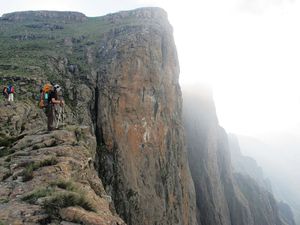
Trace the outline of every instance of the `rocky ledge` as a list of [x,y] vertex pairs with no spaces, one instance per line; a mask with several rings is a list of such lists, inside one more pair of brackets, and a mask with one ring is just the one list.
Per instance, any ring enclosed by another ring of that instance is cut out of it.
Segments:
[[[70,222],[77,224],[95,225],[97,224],[110,225],[121,225],[125,224],[114,212],[113,206],[111,202],[111,197],[107,195],[99,178],[94,167],[94,159],[96,152],[96,139],[90,132],[89,127],[81,126],[68,126],[61,130],[57,130],[52,132],[48,132],[36,130],[30,134],[25,131],[15,130],[20,131],[11,136],[15,139],[4,142],[4,135],[1,136],[0,165],[0,223],[11,224],[67,224]],[[16,110],[7,110],[10,106],[6,106],[1,112],[4,118],[10,118],[17,123],[21,119],[7,113]],[[21,103],[14,106],[19,112],[25,106]],[[3,119],[1,126],[5,124]]]

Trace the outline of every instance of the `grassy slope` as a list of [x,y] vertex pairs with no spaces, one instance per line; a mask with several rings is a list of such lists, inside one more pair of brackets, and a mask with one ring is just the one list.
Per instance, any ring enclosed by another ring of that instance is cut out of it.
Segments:
[[[81,47],[94,41],[100,36],[102,32],[106,32],[110,28],[109,23],[100,18],[90,18],[85,22],[79,23],[68,23],[62,24],[58,21],[25,21],[21,22],[1,21],[0,24],[0,44],[1,48],[0,57],[0,76],[18,76],[47,75],[51,73],[48,69],[46,64],[48,57],[67,56],[67,49],[69,47],[64,44],[64,39],[68,37],[76,39],[75,51],[68,57],[75,61],[77,58],[82,59],[84,53]],[[64,28],[62,29],[50,29],[55,25]],[[38,25],[38,28],[33,27]]]
[[[49,58],[67,57],[70,64],[77,64],[81,69],[81,73],[85,73],[90,71],[85,62],[84,50],[86,46],[97,47],[97,43],[101,40],[102,35],[115,27],[129,25],[140,25],[141,23],[132,18],[128,18],[120,24],[116,25],[107,20],[103,17],[89,18],[83,22],[64,22],[53,20],[39,20],[41,21],[28,20],[19,22],[3,20],[0,20],[0,77],[20,76],[33,77],[49,77],[58,75],[51,71],[47,65]],[[73,38],[73,45],[71,53],[70,48],[65,43],[66,38]]]

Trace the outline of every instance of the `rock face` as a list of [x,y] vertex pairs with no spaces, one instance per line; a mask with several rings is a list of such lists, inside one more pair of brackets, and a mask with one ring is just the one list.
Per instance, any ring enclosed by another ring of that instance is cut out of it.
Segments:
[[[96,91],[96,134],[99,146],[98,150],[100,161],[99,165],[100,173],[106,188],[115,200],[117,212],[125,219],[128,224],[195,224],[193,217],[194,210],[192,182],[187,164],[187,160],[181,116],[181,93],[178,81],[179,69],[177,55],[172,35],[172,30],[163,11],[162,15],[155,10],[149,10],[142,13],[133,14],[138,17],[146,15],[145,19],[157,20],[156,24],[147,24],[143,26],[135,26],[117,29],[109,33],[101,43],[102,48],[97,52],[100,70],[98,76]],[[108,17],[114,21],[120,18],[124,19],[129,15],[123,14]]]
[[[37,130],[41,127],[39,122],[44,118],[36,115],[36,122],[32,121],[32,127],[25,126],[24,130],[16,129],[14,133],[10,132],[10,137],[15,139],[9,143],[1,142],[0,175],[0,220],[7,224],[47,224],[51,222],[63,224],[63,221],[77,222],[75,224],[91,224],[89,225],[105,224],[110,225],[125,224],[122,220],[111,211],[110,204],[107,198],[102,183],[93,167],[93,162],[96,152],[96,139],[91,133],[89,127],[68,126],[63,129],[49,133]],[[36,108],[29,104],[18,103],[11,106],[1,104],[0,111],[2,120],[0,121],[1,127],[11,127],[24,121],[23,119],[15,116],[17,114],[27,116],[26,112],[32,110],[32,114],[38,113]],[[4,139],[3,134],[7,134],[7,130],[1,129],[1,137]],[[11,123],[7,125],[7,118],[12,118]],[[16,108],[13,111],[11,107]],[[5,140],[11,140],[7,138]]]
[[207,225],[267,225],[265,224],[274,225],[293,224],[293,219],[288,222],[281,217],[278,208],[277,203],[272,194],[260,186],[249,176],[233,172],[231,164],[230,152],[228,140],[226,132],[219,126],[212,98],[212,94],[208,89],[198,87],[195,92],[192,88],[184,93],[184,117],[188,147],[189,163],[195,187],[197,204],[197,216],[198,224]]
[[[4,131],[3,142],[10,136],[14,137],[5,146],[5,157],[9,157],[13,164],[22,164],[15,169],[7,168],[2,183],[12,182],[13,188],[25,187],[17,197],[9,195],[5,197],[1,210],[0,218],[12,223],[20,224],[25,214],[38,215],[38,219],[25,221],[34,224],[40,221],[45,224],[52,222],[64,224],[68,222],[87,224],[124,224],[114,211],[129,225],[176,225],[196,225],[196,208],[194,188],[188,165],[181,114],[182,106],[181,92],[178,82],[179,66],[171,28],[164,10],[156,8],[147,8],[95,18],[87,18],[80,14],[53,12],[26,12],[4,15],[0,21],[0,40],[8,40],[0,53],[1,61],[0,76],[5,78],[0,84],[14,83],[16,88],[17,110],[10,116],[3,116],[3,123],[9,123],[9,127]],[[63,130],[47,134],[42,132],[45,122],[45,116],[34,104],[35,93],[47,79],[63,86],[66,104],[67,126]],[[27,171],[27,163],[32,169],[31,180],[23,179],[23,170]],[[18,152],[29,157],[24,165],[13,155]],[[53,165],[43,166],[44,156],[55,157]],[[72,185],[58,184],[54,180],[71,178]],[[84,136],[84,141],[80,142],[81,132],[82,126],[90,127]],[[28,197],[26,192],[38,184],[43,190],[36,190]],[[91,157],[94,166],[80,170]],[[54,211],[48,212],[48,204],[58,204]],[[20,208],[16,216],[10,216],[13,207]],[[82,190],[87,191],[86,198],[80,198]],[[18,116],[18,122],[6,122]],[[26,121],[25,117],[36,118],[30,122]],[[13,127],[16,123],[18,128],[15,135]],[[59,198],[64,199],[69,204],[59,202]],[[99,178],[92,178],[97,170]],[[26,101],[30,110],[24,110]],[[31,86],[26,80],[34,81]],[[82,173],[90,174],[82,178]],[[7,158],[1,158],[3,164]],[[43,173],[39,174],[40,166]],[[37,161],[37,165],[30,162]]]

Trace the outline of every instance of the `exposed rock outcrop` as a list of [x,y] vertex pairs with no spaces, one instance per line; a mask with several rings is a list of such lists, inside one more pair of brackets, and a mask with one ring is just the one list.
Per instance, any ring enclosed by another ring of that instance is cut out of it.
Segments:
[[[63,224],[63,221],[67,221],[74,222],[78,224],[88,224],[92,225],[105,224],[110,225],[125,224],[122,220],[111,211],[109,199],[99,178],[94,168],[93,162],[96,152],[96,139],[91,133],[89,127],[83,127],[69,126],[62,130],[55,131],[50,133],[37,130],[33,128],[41,128],[40,123],[42,117],[36,116],[37,123],[31,120],[34,127],[30,127],[25,126],[24,130],[20,130],[17,125],[22,119],[15,116],[12,116],[10,112],[20,115],[26,116],[26,113],[30,107],[34,113],[28,115],[35,114],[37,110],[34,106],[29,104],[18,103],[14,104],[15,110],[13,110],[8,106],[1,105],[0,109],[1,119],[0,123],[2,127],[17,127],[14,133],[10,132],[10,139],[0,136],[5,140],[15,139],[8,143],[1,143],[0,174],[0,220],[6,224],[39,224],[58,223]],[[7,118],[12,118],[10,124],[7,124]]]

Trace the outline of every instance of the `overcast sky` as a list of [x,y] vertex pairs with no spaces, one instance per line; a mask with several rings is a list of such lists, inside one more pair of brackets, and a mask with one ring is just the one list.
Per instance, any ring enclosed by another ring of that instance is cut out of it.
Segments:
[[180,83],[186,89],[190,83],[201,82],[209,84],[213,87],[218,116],[221,125],[228,131],[241,134],[251,135],[268,132],[286,130],[292,128],[296,129],[300,124],[300,65],[300,9],[298,0],[187,0],[183,1],[161,0],[54,0],[45,1],[36,0],[0,0],[0,14],[16,11],[31,10],[58,10],[79,11],[84,13],[88,16],[97,16],[121,10],[126,10],[144,6],[161,6],[168,12],[170,20],[174,28],[175,39],[178,50],[181,69]]

